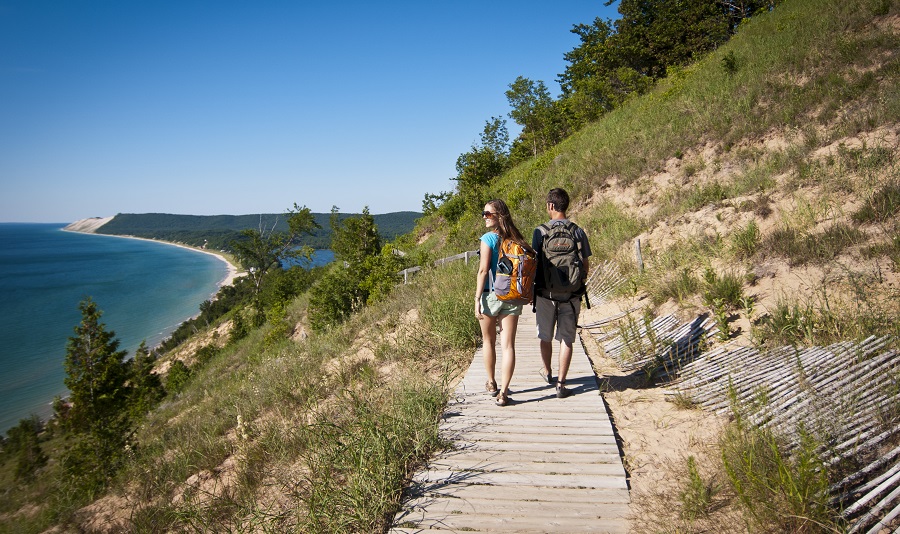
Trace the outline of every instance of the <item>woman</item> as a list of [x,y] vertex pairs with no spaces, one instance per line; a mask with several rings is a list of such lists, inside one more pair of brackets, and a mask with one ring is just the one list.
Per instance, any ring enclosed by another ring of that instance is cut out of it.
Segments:
[[[501,200],[491,200],[484,206],[483,217],[487,231],[480,239],[480,263],[476,281],[475,314],[479,321],[483,339],[483,348],[484,362],[488,378],[485,387],[490,394],[497,397],[496,404],[505,407],[509,402],[509,386],[515,366],[515,338],[518,320],[524,306],[509,303],[499,300],[492,290],[498,262],[500,246],[503,239],[513,240],[527,250],[533,251],[513,222],[507,205]],[[502,382],[499,388],[495,379],[496,352],[495,348],[498,318],[501,326],[501,342],[503,355],[502,368]]]

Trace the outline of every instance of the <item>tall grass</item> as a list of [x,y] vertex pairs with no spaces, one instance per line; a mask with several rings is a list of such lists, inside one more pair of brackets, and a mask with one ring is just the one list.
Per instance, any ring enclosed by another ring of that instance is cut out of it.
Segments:
[[469,305],[474,270],[461,264],[426,270],[413,279],[413,284],[396,288],[394,297],[370,307],[336,329],[297,342],[286,339],[283,318],[299,312],[291,308],[280,315],[278,321],[214,355],[178,398],[164,405],[147,423],[138,437],[141,447],[129,470],[122,474],[118,491],[138,501],[132,525],[139,530],[202,530],[216,524],[220,529],[321,532],[369,532],[383,529],[399,502],[404,479],[414,466],[438,447],[437,424],[451,378],[461,371],[477,341],[478,328]]

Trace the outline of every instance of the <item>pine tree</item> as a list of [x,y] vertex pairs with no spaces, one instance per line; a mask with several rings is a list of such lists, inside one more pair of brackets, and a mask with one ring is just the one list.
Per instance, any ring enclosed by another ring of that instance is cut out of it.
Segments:
[[70,392],[71,407],[68,417],[69,427],[76,432],[88,432],[96,428],[120,426],[122,415],[126,412],[130,389],[126,384],[128,376],[123,360],[128,352],[118,350],[120,342],[112,331],[107,331],[105,326],[100,320],[102,313],[90,297],[78,304],[82,315],[81,323],[75,327],[75,335],[69,338],[65,362],[66,377],[64,382]]

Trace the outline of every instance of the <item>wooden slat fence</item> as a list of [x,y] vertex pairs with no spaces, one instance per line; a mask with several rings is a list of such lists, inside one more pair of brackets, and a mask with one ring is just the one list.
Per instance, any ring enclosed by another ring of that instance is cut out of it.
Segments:
[[719,332],[712,320],[706,315],[702,315],[689,322],[682,323],[673,315],[652,318],[645,316],[635,317],[634,313],[624,312],[615,317],[596,323],[582,325],[583,329],[591,333],[602,347],[606,355],[615,360],[625,370],[642,369],[654,378],[659,379],[675,375],[680,367],[699,355],[706,339]]
[[704,409],[726,414],[735,406],[742,406],[743,418],[761,427],[770,429],[788,440],[788,449],[793,450],[800,444],[800,425],[823,443],[819,454],[829,464],[860,465],[858,469],[830,488],[831,500],[851,526],[848,532],[877,534],[887,528],[900,533],[900,357],[898,350],[888,348],[891,338],[871,337],[859,342],[843,342],[824,347],[795,348],[785,347],[768,351],[730,345],[703,352],[704,340],[717,333],[716,327],[703,315],[688,323],[681,323],[673,316],[635,318],[635,309],[582,326],[594,336],[606,353],[625,369],[643,369],[656,378],[670,380],[675,393],[687,397]]
[[[436,260],[433,263],[434,266],[442,266],[450,262],[462,260],[467,264],[468,264],[470,258],[478,258],[478,253],[477,249],[472,251],[466,251],[462,253]],[[423,268],[420,266],[415,266],[402,270],[399,274],[403,275],[404,284],[408,284],[409,276],[418,272]]]
[[761,427],[771,429],[788,440],[788,448],[798,447],[801,438],[798,430],[801,424],[823,443],[819,454],[830,464],[845,462],[861,463],[862,467],[831,487],[832,503],[842,508],[844,517],[853,524],[849,532],[878,532],[900,517],[900,412],[900,351],[885,348],[891,340],[886,337],[871,337],[858,343],[843,342],[824,347],[795,348],[785,347],[766,352],[748,347],[723,347],[705,354],[681,369],[680,377],[673,384],[681,394],[686,395],[705,409],[723,413],[730,412],[732,405],[747,407],[745,417]]

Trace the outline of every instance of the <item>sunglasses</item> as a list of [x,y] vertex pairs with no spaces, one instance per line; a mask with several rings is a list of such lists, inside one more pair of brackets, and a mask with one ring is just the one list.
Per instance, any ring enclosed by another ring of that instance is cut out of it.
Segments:
[[482,216],[483,214],[483,218],[486,218],[490,219],[495,217],[495,213],[493,212],[487,211],[483,211]]

